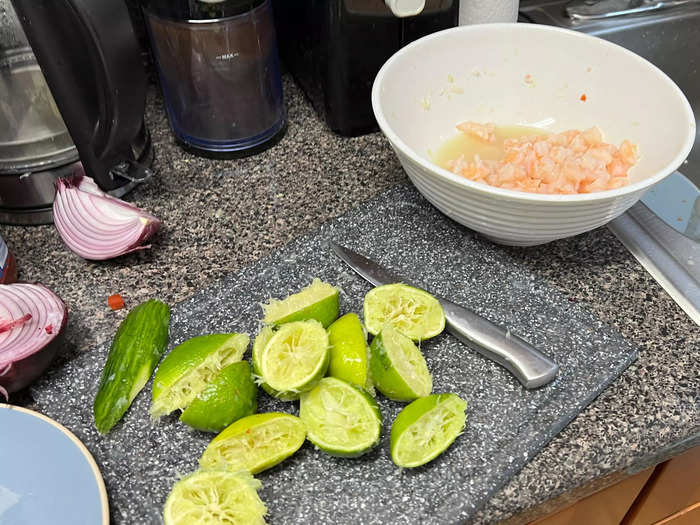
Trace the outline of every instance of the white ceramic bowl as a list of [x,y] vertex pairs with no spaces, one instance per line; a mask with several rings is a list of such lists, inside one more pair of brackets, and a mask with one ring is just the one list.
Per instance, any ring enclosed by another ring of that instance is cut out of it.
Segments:
[[[527,24],[490,24],[458,27],[429,35],[401,49],[386,62],[375,79],[371,103],[377,120],[413,184],[434,205],[451,218],[499,243],[524,246],[540,244],[581,233],[605,224],[633,205],[650,187],[677,169],[690,152],[695,136],[695,121],[690,104],[675,83],[651,63],[622,47],[585,34],[547,26]],[[433,164],[428,153],[457,132],[454,125],[465,120],[540,127],[556,132],[568,129],[584,129],[597,125],[603,130],[605,141],[618,144],[625,138],[639,145],[641,158],[630,172],[630,185],[615,190],[579,195],[541,195],[502,189],[467,180]]]

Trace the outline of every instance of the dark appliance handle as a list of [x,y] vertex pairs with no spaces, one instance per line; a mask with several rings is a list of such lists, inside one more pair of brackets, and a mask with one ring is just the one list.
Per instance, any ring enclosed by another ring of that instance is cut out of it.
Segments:
[[86,35],[90,41],[87,48],[92,71],[94,71],[97,88],[99,115],[95,132],[93,146],[96,156],[101,157],[108,148],[113,145],[114,137],[115,110],[118,106],[117,96],[113,87],[115,79],[110,79],[110,67],[107,63],[107,58],[101,48],[101,44],[96,34],[97,29],[86,14],[77,7],[75,0],[66,0],[67,4],[84,29]]
[[115,166],[138,162],[138,154],[132,146],[142,138],[147,81],[140,51],[124,0],[12,0],[13,4],[61,114],[77,148],[86,171],[104,190],[113,190],[126,182],[115,176]]

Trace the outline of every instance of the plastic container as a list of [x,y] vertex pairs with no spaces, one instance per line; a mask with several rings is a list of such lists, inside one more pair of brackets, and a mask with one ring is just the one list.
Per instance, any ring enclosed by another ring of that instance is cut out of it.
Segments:
[[158,70],[170,124],[178,140],[186,147],[196,152],[218,156],[256,151],[271,144],[284,130],[286,121],[274,24],[270,0],[209,2],[193,1],[160,0],[147,2],[144,7],[153,53]]

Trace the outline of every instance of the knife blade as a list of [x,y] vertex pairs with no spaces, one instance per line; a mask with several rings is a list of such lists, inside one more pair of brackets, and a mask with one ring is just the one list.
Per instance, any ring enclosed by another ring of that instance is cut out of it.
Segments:
[[[444,309],[448,331],[469,347],[504,367],[514,375],[525,388],[531,389],[540,387],[552,381],[558,373],[559,366],[529,343],[511,332],[470,310],[441,297],[436,296]],[[407,280],[367,258],[332,241],[328,241],[330,246],[336,255],[360,276],[375,286],[400,282],[416,286]]]

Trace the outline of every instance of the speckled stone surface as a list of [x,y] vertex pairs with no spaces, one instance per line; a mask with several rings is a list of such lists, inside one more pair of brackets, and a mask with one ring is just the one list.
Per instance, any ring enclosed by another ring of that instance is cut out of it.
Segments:
[[[67,252],[51,226],[28,228],[0,226],[0,231],[18,257],[21,279],[44,281],[65,299],[71,311],[64,350],[42,382],[30,391],[15,395],[13,402],[40,409],[35,400],[70,363],[111,337],[125,312],[110,312],[105,301],[109,293],[122,292],[129,306],[156,295],[172,304],[192,296],[196,290],[254,261],[398,183],[407,181],[384,138],[377,134],[351,139],[336,137],[321,124],[289,78],[284,83],[290,122],[288,133],[279,145],[257,156],[237,161],[211,161],[184,153],[173,142],[159,97],[151,92],[146,117],[156,145],[158,177],[150,185],[136,189],[128,198],[164,219],[165,229],[156,239],[151,251],[104,263],[87,263]],[[605,323],[619,330],[640,351],[638,359],[475,514],[474,523],[491,523],[510,518],[516,522],[541,514],[542,504],[559,495],[576,495],[582,486],[615,472],[640,469],[698,444],[700,433],[698,413],[700,330],[640,266],[608,230],[602,229],[533,249],[491,247],[499,254],[566,296],[572,305],[589,311]],[[91,449],[96,456],[112,454],[107,468],[119,467],[126,478],[162,477],[154,491],[168,483],[169,472],[161,472],[146,456],[138,469],[128,469],[129,443],[105,441]],[[82,380],[80,374],[68,382],[64,405],[51,409],[55,417],[80,436],[90,431],[92,419],[81,414],[92,399],[75,394]],[[155,429],[148,439],[157,442],[174,438],[171,429],[180,427],[170,424]],[[173,464],[181,457],[194,457],[199,451],[194,438],[174,453]],[[130,495],[109,487],[112,501],[128,500]],[[117,523],[132,523],[127,516],[114,516]],[[144,500],[137,499],[132,508],[138,508]]]
[[[171,332],[172,344],[203,333],[239,331],[255,334],[261,314],[259,303],[297,291],[317,276],[342,289],[342,310],[362,313],[362,299],[370,287],[329,252],[327,239],[337,239],[394,268],[409,279],[475,310],[530,340],[562,366],[559,376],[550,386],[529,392],[502,368],[485,359],[446,334],[421,345],[438,392],[455,392],[469,403],[467,428],[452,448],[429,466],[403,472],[392,464],[389,453],[389,428],[403,404],[378,397],[385,427],[379,447],[361,460],[342,460],[328,457],[307,444],[291,461],[259,476],[264,486],[260,496],[268,503],[270,523],[312,523],[425,524],[458,523],[473,516],[501,484],[518,470],[636,357],[636,351],[617,331],[604,325],[592,314],[548,286],[512,258],[440,214],[410,186],[396,188],[269,257],[218,282],[173,309]],[[121,497],[112,498],[112,512],[116,522],[141,523],[154,519],[178,473],[189,472],[211,437],[189,431],[173,418],[153,428],[148,424],[148,395],[141,395],[121,425],[104,439],[93,428],[83,428],[78,435],[96,454],[109,488]],[[91,418],[91,404],[109,345],[104,345],[71,361],[59,372],[37,385],[34,396],[41,411],[77,427]],[[261,394],[259,411],[298,411],[297,403],[285,403]],[[79,406],[69,411],[65,405],[79,398]]]

